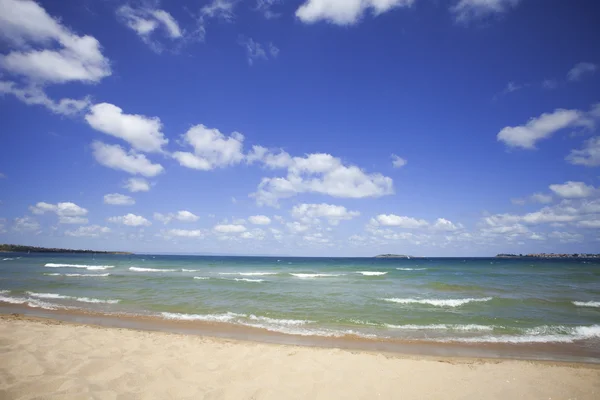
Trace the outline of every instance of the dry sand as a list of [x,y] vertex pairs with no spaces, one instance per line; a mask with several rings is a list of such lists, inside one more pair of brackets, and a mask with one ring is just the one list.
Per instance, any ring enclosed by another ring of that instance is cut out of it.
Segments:
[[2,316],[0,320],[0,399],[319,399],[600,399],[600,367],[590,365],[558,364],[517,361],[417,358],[333,349],[313,348],[266,344],[163,333],[68,324],[49,320]]

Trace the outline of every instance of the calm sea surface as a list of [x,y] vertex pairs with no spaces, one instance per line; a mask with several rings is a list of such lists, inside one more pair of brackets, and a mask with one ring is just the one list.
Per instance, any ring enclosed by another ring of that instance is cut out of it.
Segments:
[[600,260],[495,259],[491,258],[441,259],[292,258],[114,255],[22,254],[0,253],[0,302],[51,310],[76,309],[149,315],[172,320],[216,321],[262,328],[286,334],[313,336],[343,336],[349,334],[365,337],[411,339],[444,342],[507,343],[583,343],[598,350],[600,343]]

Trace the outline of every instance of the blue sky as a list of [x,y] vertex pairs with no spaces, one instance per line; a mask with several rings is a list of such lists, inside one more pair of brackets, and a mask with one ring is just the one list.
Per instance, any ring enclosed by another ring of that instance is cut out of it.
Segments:
[[384,252],[438,256],[477,256],[508,252],[596,252],[600,245],[600,79],[597,23],[600,7],[595,1],[474,0],[225,0],[168,2],[150,1],[60,1],[0,0],[0,242],[45,246],[152,252],[329,256],[369,256]]

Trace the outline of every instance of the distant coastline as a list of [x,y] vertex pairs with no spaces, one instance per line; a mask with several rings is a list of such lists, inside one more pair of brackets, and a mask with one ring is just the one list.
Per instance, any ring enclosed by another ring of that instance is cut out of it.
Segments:
[[569,254],[547,253],[535,253],[533,254],[500,254],[496,255],[496,258],[559,258],[557,259],[566,258],[600,258],[600,254],[593,254],[579,253]]
[[123,255],[127,255],[134,254],[129,252],[109,251],[100,251],[90,250],[74,249],[52,248],[48,248],[31,246],[8,244],[0,244],[0,253],[15,252],[23,252],[46,253],[66,253],[89,254],[108,254]]

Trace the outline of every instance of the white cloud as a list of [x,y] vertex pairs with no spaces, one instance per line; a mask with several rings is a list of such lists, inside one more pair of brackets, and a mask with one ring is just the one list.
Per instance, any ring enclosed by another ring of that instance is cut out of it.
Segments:
[[34,206],[30,206],[29,208],[31,212],[37,215],[41,215],[47,212],[54,213],[59,217],[59,222],[65,224],[84,224],[88,222],[87,218],[84,217],[88,214],[88,210],[71,202],[60,202],[56,204],[52,204],[44,202],[39,202]]
[[112,223],[119,224],[136,227],[139,226],[148,226],[152,223],[142,216],[137,215],[130,213],[123,216],[117,216],[108,218],[108,221]]
[[213,227],[214,231],[220,233],[241,233],[246,231],[247,230],[245,226],[241,225],[229,224],[220,224]]
[[579,242],[583,241],[584,237],[583,235],[574,233],[554,231],[549,234],[548,233],[548,237],[556,239],[563,243],[572,243]]
[[461,224],[455,224],[452,222],[446,219],[442,218],[438,218],[434,224],[432,225],[432,229],[438,231],[444,231],[449,232],[456,231],[463,228]]
[[301,204],[293,207],[291,214],[295,218],[307,223],[313,223],[315,219],[323,218],[327,219],[330,225],[336,225],[343,220],[349,220],[360,215],[360,212],[356,211],[350,211],[342,206],[332,205],[323,203],[321,204]]
[[13,230],[20,232],[24,232],[39,231],[40,229],[40,225],[34,218],[27,216],[15,219],[13,227]]
[[582,182],[569,181],[562,184],[554,184],[549,186],[550,189],[559,196],[565,198],[583,198],[591,196],[595,192],[595,188],[593,186],[589,186]]
[[577,165],[582,165],[590,167],[599,166],[600,164],[600,136],[596,136],[585,141],[582,149],[578,150],[572,150],[566,159],[569,163]]
[[90,103],[89,99],[86,98],[78,100],[68,98],[64,98],[57,101],[50,99],[41,88],[34,86],[28,86],[20,89],[14,82],[4,81],[0,81],[0,95],[7,94],[11,94],[24,103],[30,105],[40,105],[45,107],[56,114],[65,115],[73,115],[78,114],[89,107]]
[[91,82],[95,83],[112,73],[108,60],[101,54],[99,42],[92,36],[79,36],[71,31],[57,20],[53,18],[36,2],[28,0],[0,0],[0,34],[14,46],[23,50],[15,50],[5,55],[0,55],[0,67],[10,73],[23,76],[30,81],[38,83],[61,83],[73,81]]
[[536,144],[539,140],[546,139],[559,130],[570,127],[579,126],[590,126],[590,121],[583,112],[576,110],[557,109],[552,113],[547,113],[543,114],[537,118],[533,118],[524,125],[520,126],[503,128],[497,135],[497,140],[504,142],[507,146],[514,147],[519,147],[525,149],[534,149]]
[[198,18],[198,26],[195,34],[200,40],[204,40],[206,35],[206,25],[210,19],[218,19],[227,22],[232,22],[234,19],[234,9],[239,0],[212,0],[211,3],[207,4],[200,9],[200,14]]
[[578,81],[587,75],[590,75],[594,73],[598,70],[598,66],[595,64],[587,62],[580,62],[573,67],[568,73],[567,78],[570,81]]
[[170,223],[173,220],[177,220],[183,222],[193,222],[197,221],[200,217],[187,210],[183,210],[176,213],[163,214],[155,212],[153,215],[154,219],[155,219],[166,224]]
[[406,165],[408,161],[394,154],[392,154],[392,164],[394,168],[400,168]]
[[301,238],[305,241],[315,244],[330,244],[330,239],[326,237],[321,233],[316,232],[318,233],[313,233],[305,235]]
[[530,196],[525,198],[511,199],[511,203],[518,205],[524,205],[528,202],[534,203],[547,204],[552,202],[553,200],[552,196],[550,195],[545,194],[541,193],[534,193],[534,194]]
[[285,224],[289,231],[293,233],[300,233],[308,231],[310,228],[310,226],[301,223],[296,221],[288,223]]
[[460,0],[458,3],[451,7],[451,11],[455,16],[456,20],[459,22],[466,22],[470,20],[487,17],[493,15],[497,15],[505,13],[516,6],[521,0]]
[[164,168],[159,164],[154,164],[143,155],[132,150],[127,153],[120,145],[110,145],[97,141],[92,143],[93,153],[96,161],[105,166],[113,169],[122,170],[131,174],[139,174],[148,177],[153,177],[163,172]]
[[143,41],[149,45],[155,52],[162,52],[163,46],[161,43],[151,38],[158,29],[162,28],[164,35],[171,39],[179,39],[183,37],[183,32],[179,25],[171,14],[161,9],[142,7],[134,8],[129,5],[125,5],[117,8],[117,15],[120,20],[131,29],[137,33]]
[[194,230],[174,229],[170,229],[172,230],[162,231],[162,233],[164,237],[175,237],[196,238],[203,238],[205,233],[200,230]]
[[266,232],[260,228],[256,228],[251,231],[247,231],[243,232],[240,236],[242,239],[263,240],[264,240],[266,236]]
[[515,92],[523,88],[523,85],[520,85],[513,82],[509,82],[506,87],[502,92],[502,94],[507,94]]
[[194,153],[186,152],[176,152],[171,155],[183,166],[194,169],[203,170],[211,170],[215,168],[228,166],[237,164],[243,160],[244,156],[242,151],[244,136],[236,131],[229,138],[216,129],[210,129],[201,124],[191,127],[182,137],[183,141],[194,148]]
[[550,90],[555,89],[559,86],[558,82],[554,79],[547,79],[542,82],[542,88]]
[[92,225],[88,226],[82,226],[75,230],[71,230],[65,231],[65,235],[75,237],[98,237],[104,234],[112,232],[110,228],[97,225]]
[[253,65],[255,61],[260,60],[266,60],[274,58],[278,56],[280,50],[272,43],[265,44],[263,45],[255,41],[251,38],[247,38],[242,36],[238,40],[238,44],[244,48],[246,52],[247,58],[249,65]]
[[368,9],[376,16],[398,7],[410,7],[414,2],[414,0],[307,0],[296,10],[296,15],[303,23],[312,23],[324,20],[339,25],[350,25],[356,23],[360,20]]
[[271,223],[271,219],[269,217],[262,215],[254,215],[256,216],[252,216],[248,217],[248,221],[253,224],[258,225],[268,225]]
[[426,221],[421,219],[417,219],[405,216],[400,216],[392,214],[381,214],[370,220],[372,225],[392,226],[409,229],[424,228],[429,226],[429,223]]
[[291,197],[301,193],[316,193],[329,195],[334,197],[353,198],[379,197],[385,195],[393,194],[393,182],[391,178],[378,174],[367,174],[357,167],[344,165],[340,159],[328,154],[319,153],[309,154],[304,157],[291,157],[287,152],[272,153],[259,146],[255,146],[247,158],[248,163],[259,161],[271,169],[284,168],[288,170],[287,177],[263,178],[256,193],[251,194],[259,205],[266,205],[277,206],[279,199]]
[[124,140],[130,144],[136,150],[147,152],[161,152],[162,146],[168,143],[162,132],[162,123],[158,117],[147,117],[142,115],[130,114],[124,114],[122,109],[112,104],[106,103],[102,103],[91,106],[90,111],[85,117],[85,119],[91,127],[99,131]]
[[123,187],[127,189],[131,192],[142,192],[149,191],[150,189],[150,184],[145,179],[132,177],[127,180]]
[[109,194],[105,195],[103,199],[105,204],[116,205],[131,205],[135,204],[135,200],[131,197],[126,195],[115,193],[111,193],[113,194]]

